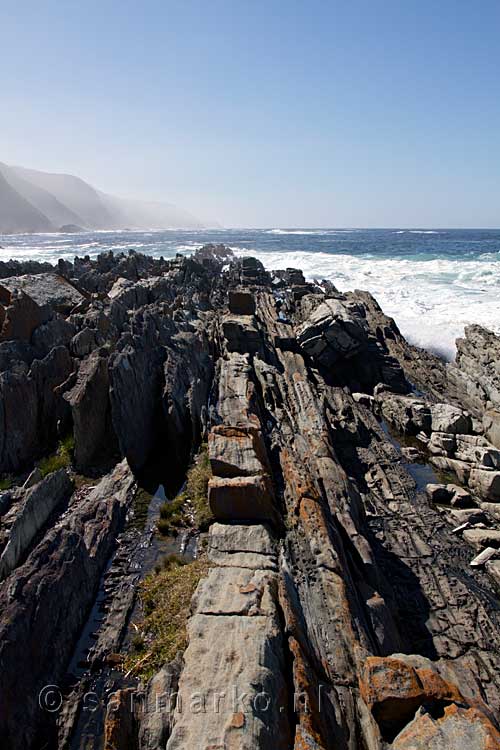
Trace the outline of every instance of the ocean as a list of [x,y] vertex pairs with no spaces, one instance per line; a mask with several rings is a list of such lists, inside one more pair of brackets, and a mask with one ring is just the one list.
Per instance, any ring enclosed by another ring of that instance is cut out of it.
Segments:
[[385,312],[394,318],[403,334],[412,342],[452,359],[455,351],[455,339],[463,334],[464,325],[478,323],[500,334],[500,230],[356,229],[271,229],[251,229],[179,230],[141,232],[95,232],[76,234],[0,235],[0,260],[31,259],[56,263],[59,258],[71,259],[76,255],[96,255],[101,252],[135,250],[157,256],[171,257],[178,253],[189,254],[206,242],[223,243],[231,247],[237,255],[255,255],[269,269],[297,267],[302,269],[307,279],[330,279],[341,291],[364,289],[372,292]]

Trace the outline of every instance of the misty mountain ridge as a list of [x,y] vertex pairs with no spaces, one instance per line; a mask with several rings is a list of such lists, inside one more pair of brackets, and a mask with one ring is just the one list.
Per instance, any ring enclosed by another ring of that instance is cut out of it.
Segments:
[[43,172],[22,167],[8,165],[0,162],[0,233],[32,233],[57,231],[66,226],[80,227],[84,230],[107,230],[132,229],[136,230],[187,229],[205,228],[206,224],[188,212],[169,203],[124,199],[110,195],[98,190],[80,178],[72,175]]

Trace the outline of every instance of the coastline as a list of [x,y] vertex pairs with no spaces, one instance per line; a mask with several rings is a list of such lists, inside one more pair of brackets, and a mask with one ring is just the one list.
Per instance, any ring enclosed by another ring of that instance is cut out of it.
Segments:
[[[358,736],[373,750],[404,746],[408,733],[458,732],[499,741],[495,710],[500,701],[498,585],[500,581],[500,381],[494,365],[500,355],[500,338],[475,325],[469,328],[453,365],[409,344],[369,292],[340,292],[329,282],[309,283],[298,268],[268,272],[257,258],[238,258],[224,245],[208,245],[191,256],[168,260],[135,253],[58,261],[57,275],[31,263],[31,287],[23,274],[0,280],[0,393],[5,429],[1,437],[0,546],[0,729],[11,749],[82,747],[89,741],[118,750],[197,747],[236,741],[243,747],[286,747],[310,740],[326,748],[334,731],[340,747],[349,748],[348,736]],[[169,498],[160,511],[171,550],[157,570],[143,572],[136,551],[151,544],[159,485]],[[158,711],[154,696],[175,694],[188,707],[196,693],[209,703],[228,688],[249,698],[240,709],[222,701],[216,710],[182,710],[177,702]],[[172,624],[183,658],[156,641]],[[95,721],[83,719],[89,693],[99,706]],[[153,487],[148,511],[139,487]],[[187,559],[182,557],[188,539],[196,539]],[[43,702],[47,685],[56,704]],[[41,656],[38,643],[55,644]]]

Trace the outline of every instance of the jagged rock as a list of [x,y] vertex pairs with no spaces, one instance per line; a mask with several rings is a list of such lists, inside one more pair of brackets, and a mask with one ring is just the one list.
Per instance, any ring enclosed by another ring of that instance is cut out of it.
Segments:
[[255,314],[256,309],[255,300],[251,292],[243,289],[229,290],[229,312],[237,316],[242,315],[247,315],[251,316]]
[[223,318],[222,325],[223,334],[225,338],[228,352],[237,352],[242,354],[249,353],[256,353],[261,347],[261,338],[255,324],[255,319],[250,316],[244,315],[228,315]]
[[429,405],[424,401],[411,396],[398,395],[388,392],[383,392],[377,399],[381,409],[382,414],[387,421],[398,428],[403,434],[416,435],[421,431],[426,432],[430,432],[431,426],[431,414]]
[[37,358],[41,358],[47,355],[54,347],[67,346],[76,332],[73,325],[62,317],[58,315],[35,329],[31,338],[31,342]]
[[483,427],[485,435],[492,444],[498,448],[500,448],[500,408],[495,409],[491,408],[484,412],[483,417]]
[[9,575],[26,554],[35,536],[44,526],[53,512],[58,506],[69,498],[73,485],[65,469],[61,469],[45,478],[26,491],[20,503],[13,508],[7,515],[2,518],[2,526],[9,527],[7,542],[0,555],[0,581]]
[[443,484],[428,484],[426,487],[426,492],[431,502],[448,505],[457,508],[466,508],[470,507],[474,504],[470,494],[461,487],[453,484],[441,485]]
[[327,367],[331,367],[339,360],[351,357],[365,348],[367,344],[366,333],[355,319],[348,307],[338,300],[330,299],[320,304],[305,323],[297,331],[297,339],[306,352]]
[[494,529],[468,529],[463,532],[464,539],[478,549],[482,549],[486,547],[500,548],[500,530]]
[[489,559],[486,563],[486,570],[495,581],[500,588],[500,560]]
[[[493,546],[474,561],[465,533],[477,543],[494,542],[500,503],[484,503],[475,511],[435,508],[420,491],[429,466],[410,466],[398,446],[397,430],[418,436],[424,462],[455,473],[467,488],[444,486],[450,502],[470,503],[494,488],[499,454],[481,433],[482,415],[496,409],[494,398],[481,398],[478,408],[454,391],[443,361],[408,344],[368,292],[339,293],[330,283],[308,283],[293,269],[271,275],[255,260],[236,260],[223,247],[168,261],[133,253],[60,263],[59,271],[85,295],[66,321],[75,333],[69,341],[54,315],[32,332],[30,340],[0,342],[0,425],[0,472],[27,469],[1,501],[3,518],[14,519],[29,488],[20,488],[36,457],[52,448],[72,423],[71,407],[63,395],[74,397],[76,447],[93,449],[109,399],[113,429],[91,461],[92,471],[117,434],[117,453],[126,456],[148,481],[150,458],[160,458],[166,492],[178,492],[191,456],[208,434],[211,465],[210,501],[220,519],[209,529],[207,555],[211,570],[196,592],[179,687],[185,710],[154,717],[147,709],[138,732],[147,749],[225,746],[237,748],[322,748],[382,750],[410,725],[421,706],[429,706],[435,724],[442,720],[447,703],[476,709],[490,720],[500,701],[498,612],[492,567],[500,554]],[[140,573],[122,541],[129,534],[144,541],[138,529],[123,530],[133,488],[133,476],[118,467],[116,482],[109,478],[92,490],[82,483],[67,506],[60,502],[30,542],[18,564],[0,588],[0,733],[11,750],[34,750],[53,741],[35,701],[40,685],[61,680],[98,588],[106,592],[105,612],[86,660],[93,671],[75,689],[115,689],[117,652]],[[263,690],[274,697],[268,711],[222,706],[219,714],[191,710],[192,691],[212,699],[233,684],[253,697]],[[377,681],[358,691],[368,658],[387,659],[402,663],[385,683],[391,690],[404,684],[396,674],[411,673],[416,692],[369,696]],[[330,312],[323,334],[335,356],[332,367],[311,351],[314,317],[325,304]],[[71,721],[86,720],[78,701],[62,720],[61,747],[68,741]],[[147,691],[175,684],[176,676],[163,670]],[[239,330],[227,332],[227,321],[236,318]],[[5,544],[10,528],[2,524],[0,534]],[[205,555],[205,536],[200,537],[199,555]],[[61,334],[60,345],[41,355]],[[492,369],[483,350],[482,370]],[[231,295],[246,288],[246,301]],[[379,413],[395,430],[376,420]]]
[[206,429],[206,406],[213,373],[213,363],[208,336],[202,331],[181,333],[174,337],[168,350],[164,370],[163,407],[165,418],[166,447],[171,457],[177,461],[181,470],[187,466],[193,445],[199,441]]
[[131,688],[116,691],[110,698],[107,705],[104,728],[104,750],[121,750],[128,747],[134,747],[137,741],[137,720],[133,709],[135,696],[135,690]]
[[0,289],[0,341],[11,340],[18,340],[30,342],[34,331],[49,319],[50,313],[47,307],[38,305],[32,298],[21,290],[14,288],[10,289],[2,285]]
[[472,490],[487,500],[500,502],[500,471],[489,470],[478,468],[471,468],[468,482]]
[[143,339],[137,341],[135,346],[129,345],[110,358],[109,370],[111,387],[110,392],[113,425],[122,455],[125,455],[134,469],[139,470],[144,466],[150,454],[156,437],[161,432],[161,412],[158,408],[161,398],[163,382],[163,364],[166,354],[152,343],[150,348]]
[[470,415],[458,408],[448,404],[439,403],[431,405],[432,430],[434,432],[453,434],[467,434],[471,432],[472,428],[472,423]]
[[173,726],[173,719],[177,696],[179,675],[182,667],[180,659],[166,664],[149,682],[147,686],[144,705],[144,712],[140,721],[138,741],[139,750],[159,750],[165,747]]
[[97,459],[101,461],[111,455],[116,445],[116,439],[112,431],[110,410],[109,389],[108,358],[96,353],[83,361],[79,368],[75,385],[63,396],[71,408],[74,439],[74,457],[75,467],[80,471],[85,472]]
[[500,338],[490,331],[478,325],[470,325],[465,328],[465,337],[457,340],[457,353],[454,364],[448,366],[448,377],[457,394],[463,401],[466,407],[470,409],[477,415],[482,415],[486,409],[499,407],[500,403],[500,377],[496,367],[500,354]]
[[246,476],[246,477],[226,478],[213,477],[209,483],[209,503],[214,516],[219,520],[245,520],[268,521],[276,523],[277,517],[271,483],[265,476]]
[[25,293],[40,306],[48,305],[59,312],[69,313],[72,308],[83,300],[84,296],[66,279],[53,273],[39,273],[35,275],[27,274],[16,277],[12,276],[3,280],[3,285],[11,291],[18,290]]
[[270,275],[264,268],[263,264],[255,258],[251,257],[245,257],[240,260],[240,281],[242,285],[264,285],[270,283]]
[[27,274],[51,273],[54,270],[52,264],[28,260],[20,261],[12,259],[8,261],[0,261],[0,279],[4,279],[10,277],[15,277]]
[[262,475],[269,471],[265,448],[260,430],[252,427],[231,427],[224,425],[220,425],[213,428],[209,436],[208,443],[209,455],[213,474],[219,477],[230,478],[243,476]]
[[500,734],[488,718],[478,710],[474,708],[465,709],[454,704],[445,707],[443,716],[435,718],[429,713],[421,709],[413,720],[396,738],[391,746],[395,750],[489,750],[500,746]]
[[[9,585],[0,589],[0,657],[2,665],[0,676],[0,730],[4,741],[11,750],[23,750],[33,744],[37,729],[51,717],[38,704],[38,694],[45,684],[57,684],[68,662],[72,649],[92,603],[101,573],[113,547],[118,529],[123,525],[127,509],[131,501],[134,479],[126,463],[122,462],[91,491],[59,524],[54,526],[9,579]],[[57,648],[46,646],[57,643]]]
[[97,344],[95,331],[90,328],[86,327],[76,334],[71,341],[71,351],[74,356],[82,358],[88,355],[96,348]]

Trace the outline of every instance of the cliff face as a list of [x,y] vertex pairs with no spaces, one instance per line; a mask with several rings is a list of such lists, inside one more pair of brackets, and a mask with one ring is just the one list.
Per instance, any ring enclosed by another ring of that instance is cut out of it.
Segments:
[[[2,417],[1,470],[23,477],[68,429],[74,437],[74,463],[80,473],[105,472],[97,487],[72,490],[65,469],[4,492],[1,496],[0,583],[0,729],[10,748],[83,747],[74,730],[84,684],[70,710],[56,721],[37,702],[41,687],[61,681],[131,501],[135,479],[154,455],[160,458],[171,487],[180,486],[193,451],[205,440],[211,468],[208,497],[212,521],[202,535],[207,570],[192,599],[185,651],[143,686],[147,700],[139,716],[129,710],[126,684],[94,737],[94,747],[148,749],[340,749],[499,748],[500,664],[499,602],[500,494],[500,452],[491,441],[491,412],[500,407],[490,354],[499,339],[483,331],[470,331],[453,368],[409,345],[367,292],[341,294],[330,284],[307,284],[299,271],[289,269],[270,276],[256,259],[235,260],[225,248],[206,247],[193,258],[164,262],[137,255],[60,262],[57,277],[38,268],[48,294],[36,303],[12,276],[0,295],[0,380]],[[90,657],[95,669],[120,646],[137,579],[111,606]],[[81,295],[70,312],[61,305],[62,279]],[[54,643],[58,657],[48,659],[42,647]],[[155,700],[164,693],[175,694],[175,705]],[[44,499],[36,516],[36,497]]]

